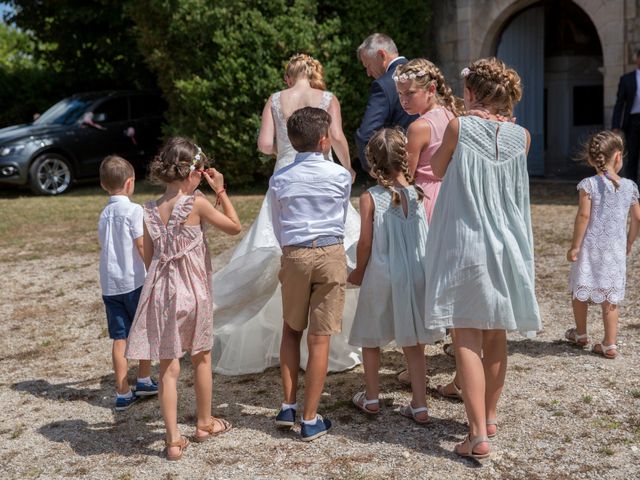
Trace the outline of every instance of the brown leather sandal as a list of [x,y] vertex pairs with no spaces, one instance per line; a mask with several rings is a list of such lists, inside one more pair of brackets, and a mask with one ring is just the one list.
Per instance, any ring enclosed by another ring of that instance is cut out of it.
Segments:
[[[225,433],[232,428],[232,424],[226,420],[221,418],[214,417],[212,416],[208,424],[204,426],[200,425],[196,425],[196,433],[194,436],[194,441],[200,443],[204,442],[215,436]],[[208,432],[208,435],[200,437],[196,434],[198,429]],[[222,426],[223,428],[219,430],[214,430],[216,425]]]
[[[165,441],[165,452],[167,460],[172,461],[177,461],[181,459],[184,451],[188,446],[190,442],[185,436],[181,436],[179,440],[173,442],[169,442]],[[172,447],[179,447],[179,453],[176,455],[170,455],[168,449]]]

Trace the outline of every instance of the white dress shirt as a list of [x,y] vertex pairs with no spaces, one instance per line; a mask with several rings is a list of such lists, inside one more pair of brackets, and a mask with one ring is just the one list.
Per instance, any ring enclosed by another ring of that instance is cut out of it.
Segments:
[[630,111],[630,114],[636,114],[640,113],[640,69],[636,69],[635,74],[636,72],[636,93],[634,99],[633,104]]
[[110,196],[109,202],[99,217],[98,231],[101,250],[99,271],[102,294],[106,296],[118,295],[128,293],[143,285],[145,278],[145,268],[144,263],[135,245],[134,240],[143,236],[143,210],[141,206],[130,201],[128,197],[123,195]]
[[297,153],[293,163],[275,172],[269,183],[269,200],[272,213],[273,228],[281,247],[301,244],[322,237],[329,236],[344,237],[345,223],[351,188],[351,176],[345,168],[325,159],[321,153],[314,152]]

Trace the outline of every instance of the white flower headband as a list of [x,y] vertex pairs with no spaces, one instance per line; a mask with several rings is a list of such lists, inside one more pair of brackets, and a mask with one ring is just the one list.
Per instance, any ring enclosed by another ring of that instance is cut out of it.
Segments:
[[471,74],[471,70],[467,67],[466,67],[462,69],[460,74],[461,78],[465,78],[469,76]]
[[400,75],[395,75],[391,78],[396,82],[405,82],[409,80],[412,80],[416,78],[421,77],[428,75],[427,71],[422,70],[418,70],[420,71],[409,73],[404,73]]
[[194,171],[196,168],[196,164],[200,162],[202,158],[202,151],[200,147],[196,145],[194,146],[197,148],[197,152],[192,161],[192,163],[190,166],[190,171]]

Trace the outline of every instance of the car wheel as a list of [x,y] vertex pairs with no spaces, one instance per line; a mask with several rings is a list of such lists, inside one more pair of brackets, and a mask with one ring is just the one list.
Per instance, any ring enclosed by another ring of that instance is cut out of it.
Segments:
[[34,193],[46,195],[55,195],[63,193],[70,187],[72,180],[72,170],[68,161],[63,157],[57,154],[47,153],[38,157],[32,164],[29,171],[29,180],[31,188]]

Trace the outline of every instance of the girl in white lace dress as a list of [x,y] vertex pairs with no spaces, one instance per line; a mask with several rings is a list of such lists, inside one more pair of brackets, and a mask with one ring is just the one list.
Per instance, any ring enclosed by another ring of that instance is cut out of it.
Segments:
[[[583,155],[587,162],[596,169],[597,175],[582,180],[577,187],[579,191],[579,207],[575,222],[572,244],[566,258],[571,262],[570,285],[576,327],[568,329],[564,336],[571,342],[581,346],[588,345],[587,326],[587,311],[589,303],[601,304],[604,324],[604,340],[593,345],[592,351],[608,358],[616,358],[617,351],[618,304],[624,299],[626,276],[626,258],[637,235],[640,225],[640,207],[638,203],[638,187],[633,181],[619,177],[618,173],[622,167],[623,141],[619,135],[610,131],[602,131],[592,136],[586,144]],[[631,226],[627,235],[626,229],[628,213],[631,212]]]
[[[281,250],[273,230],[269,201],[266,196],[257,217],[241,241],[232,252],[227,264],[214,274],[213,282],[215,323],[214,331],[213,365],[216,372],[228,375],[256,373],[278,364],[282,322],[282,304],[278,274],[280,267]],[[273,94],[264,107],[258,143],[259,150],[264,154],[277,156],[274,172],[293,162],[296,153],[287,136],[286,121],[293,111],[306,106],[320,107],[332,116],[330,135],[333,149],[341,164],[354,175],[351,166],[347,141],[342,130],[340,104],[333,94],[325,90],[322,64],[306,54],[297,54],[290,58],[285,70],[285,80],[289,88]],[[360,364],[359,348],[348,345],[348,337],[357,302],[358,289],[348,289],[345,298],[342,333],[332,337],[329,364],[329,371],[342,371]],[[360,221],[357,211],[351,205],[346,218],[344,243],[348,265],[355,266],[355,245],[359,237]],[[301,367],[307,364],[306,341],[302,340]]]

